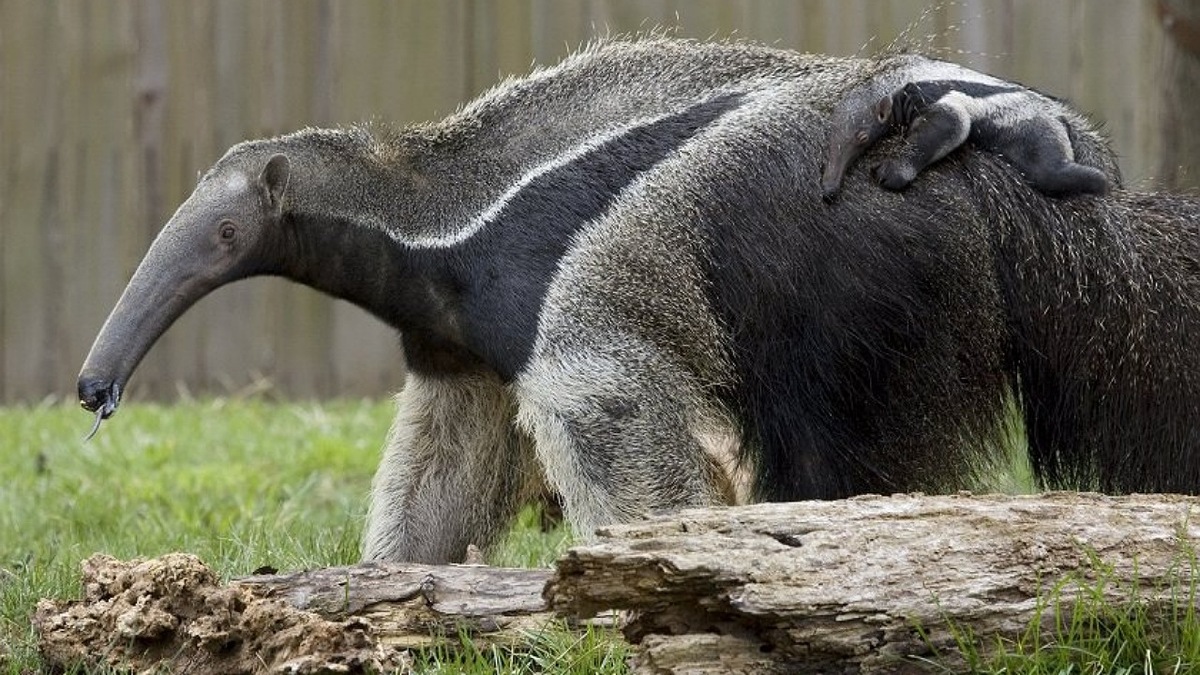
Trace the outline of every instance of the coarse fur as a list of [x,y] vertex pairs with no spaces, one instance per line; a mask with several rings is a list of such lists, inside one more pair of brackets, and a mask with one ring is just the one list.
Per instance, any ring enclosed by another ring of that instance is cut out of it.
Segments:
[[[483,371],[437,380],[413,372],[396,400],[398,413],[389,434],[373,491],[364,539],[366,549],[374,552],[374,558],[393,559],[450,560],[459,558],[470,544],[490,540],[507,528],[518,509],[540,493],[541,480],[530,439],[512,424],[516,409],[514,398],[494,372]],[[398,522],[392,514],[404,513],[407,517]]]
[[901,190],[908,186],[922,170],[966,143],[1004,157],[1037,189],[1049,195],[1105,194],[1109,181],[1103,169],[1075,162],[1074,137],[1091,129],[1090,125],[1063,103],[1031,89],[953,64],[908,54],[892,60],[882,71],[853,89],[837,106],[824,153],[825,163],[821,180],[822,193],[827,201],[835,197],[846,171],[862,154],[891,130],[904,129],[906,142],[896,155],[885,159],[874,167],[874,176],[886,189]]
[[[522,502],[547,485],[562,498],[566,517],[585,538],[596,525],[692,505],[960,488],[1004,446],[1014,397],[1025,415],[1034,466],[1052,484],[1081,478],[1109,490],[1196,490],[1200,480],[1192,422],[1199,393],[1196,204],[1186,199],[1115,194],[1100,200],[1047,200],[993,155],[965,152],[950,156],[902,196],[846,181],[853,198],[826,205],[816,189],[832,101],[886,69],[882,61],[806,55],[749,45],[654,39],[599,42],[555,66],[500,85],[446,120],[408,128],[315,129],[237,145],[216,163],[156,239],[100,333],[79,377],[83,406],[109,416],[138,361],[173,320],[212,288],[252,275],[279,275],[354,302],[400,331],[410,374],[375,482],[365,538],[365,559],[441,561],[462,559],[468,544],[490,544]],[[1080,162],[1113,167],[1104,138],[1081,123],[1075,144]]]

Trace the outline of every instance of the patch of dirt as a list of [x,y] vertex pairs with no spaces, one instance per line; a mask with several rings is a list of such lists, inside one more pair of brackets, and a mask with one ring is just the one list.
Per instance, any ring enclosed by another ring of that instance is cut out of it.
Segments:
[[295,674],[380,672],[407,669],[407,656],[377,643],[371,624],[360,617],[335,622],[296,608],[282,600],[256,596],[244,587],[222,585],[214,573],[195,555],[175,553],[152,559],[122,561],[98,553],[82,563],[84,599],[76,601],[40,600],[33,618],[42,654],[50,666],[63,669],[83,665],[198,674],[289,673]]

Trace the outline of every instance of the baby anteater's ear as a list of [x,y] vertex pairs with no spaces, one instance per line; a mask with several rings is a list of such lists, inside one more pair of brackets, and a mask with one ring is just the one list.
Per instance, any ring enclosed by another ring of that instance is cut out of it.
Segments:
[[876,121],[881,124],[887,122],[892,113],[893,100],[890,95],[881,98],[875,105],[875,113]]
[[277,212],[281,210],[283,198],[289,182],[290,172],[290,164],[286,155],[276,154],[270,158],[259,176],[259,182],[268,197],[270,207]]

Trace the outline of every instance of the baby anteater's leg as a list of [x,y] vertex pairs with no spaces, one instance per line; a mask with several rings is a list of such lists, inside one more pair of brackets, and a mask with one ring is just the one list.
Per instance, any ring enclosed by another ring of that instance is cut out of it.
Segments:
[[970,132],[971,120],[965,108],[948,96],[941,101],[931,106],[911,123],[905,138],[905,145],[898,156],[884,160],[875,167],[874,174],[879,183],[888,189],[900,190],[908,186],[924,168],[941,159],[965,142]]
[[1105,194],[1109,183],[1107,175],[1099,168],[1081,164],[1075,161],[1070,125],[1063,119],[1039,116],[1027,119],[1004,129],[1002,134],[996,134],[991,148],[1020,171],[1033,188],[1047,195],[1090,194]]
[[1071,161],[1065,161],[1055,165],[1035,165],[1024,172],[1034,188],[1049,195],[1088,194],[1105,194],[1108,189],[1108,180],[1106,174],[1097,168],[1084,165]]

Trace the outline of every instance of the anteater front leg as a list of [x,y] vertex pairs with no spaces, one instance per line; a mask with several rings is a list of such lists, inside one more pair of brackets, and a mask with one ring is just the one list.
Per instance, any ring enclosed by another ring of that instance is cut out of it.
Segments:
[[613,340],[535,359],[518,379],[519,422],[535,439],[536,452],[549,485],[561,496],[565,515],[577,535],[588,539],[599,525],[635,520],[651,513],[695,506],[719,504],[733,500],[749,486],[736,484],[738,471],[732,469],[736,450],[721,443],[730,435],[716,416],[704,416],[701,395],[683,371],[647,345],[633,341]]
[[874,168],[874,175],[883,187],[894,190],[901,190],[908,186],[923,169],[946,156],[965,142],[971,130],[971,119],[964,107],[949,96],[931,106],[909,124],[903,148],[897,157],[885,159]]
[[494,372],[430,376],[410,372],[405,387],[397,398],[398,411],[387,442],[384,456],[374,480],[365,536],[363,559],[439,563],[461,561],[469,544],[486,547],[509,526],[517,510],[535,496],[542,485],[530,442],[514,425],[515,408],[509,393]]

